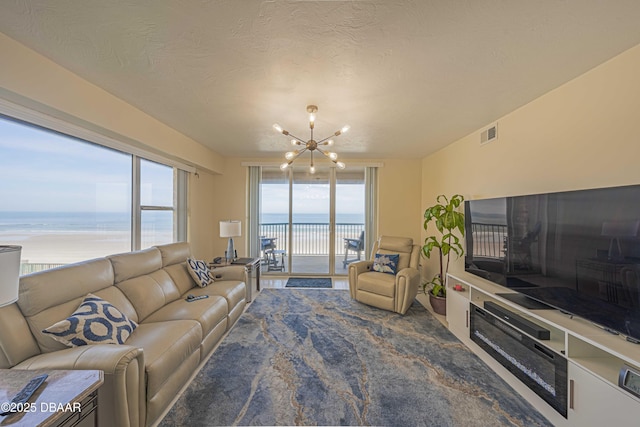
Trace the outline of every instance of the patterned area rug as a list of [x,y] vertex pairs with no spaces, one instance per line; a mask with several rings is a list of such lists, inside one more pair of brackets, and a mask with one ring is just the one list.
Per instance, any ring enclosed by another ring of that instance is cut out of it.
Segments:
[[285,287],[290,288],[332,288],[332,282],[330,278],[289,278],[287,282]]
[[160,425],[166,426],[270,425],[499,426],[550,426],[546,420],[461,343],[416,301],[405,316],[367,306],[350,299],[348,291],[312,289],[264,289],[242,316]]

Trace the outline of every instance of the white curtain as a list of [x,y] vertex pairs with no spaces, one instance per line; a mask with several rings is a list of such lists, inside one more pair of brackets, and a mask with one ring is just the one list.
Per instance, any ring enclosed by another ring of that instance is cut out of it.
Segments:
[[365,247],[366,259],[370,258],[373,244],[377,238],[377,222],[378,200],[377,196],[378,182],[378,167],[365,167]]
[[262,171],[262,166],[249,166],[249,198],[248,227],[249,253],[251,257],[260,257],[260,248],[259,235],[261,203],[260,197],[260,187]]

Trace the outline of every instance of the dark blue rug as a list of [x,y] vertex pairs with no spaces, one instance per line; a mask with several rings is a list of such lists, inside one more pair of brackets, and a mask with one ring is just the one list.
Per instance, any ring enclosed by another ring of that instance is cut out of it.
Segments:
[[416,301],[405,316],[367,306],[352,300],[347,290],[297,289],[264,289],[241,317],[162,422],[162,426],[274,425],[356,425],[407,426],[551,426],[538,412],[473,354]]
[[292,278],[294,277],[288,279],[285,287],[290,288],[332,288],[332,282],[330,278]]

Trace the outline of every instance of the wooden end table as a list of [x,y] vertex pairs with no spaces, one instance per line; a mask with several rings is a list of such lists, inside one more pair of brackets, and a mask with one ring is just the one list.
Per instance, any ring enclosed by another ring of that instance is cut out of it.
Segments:
[[21,412],[15,412],[0,418],[0,425],[13,427],[22,426],[64,427],[78,425],[81,421],[83,426],[97,426],[98,401],[97,396],[98,389],[103,383],[103,372],[98,370],[39,370],[0,369],[0,403],[5,407],[17,393],[33,378],[42,374],[49,374],[46,380],[23,407],[27,411]]

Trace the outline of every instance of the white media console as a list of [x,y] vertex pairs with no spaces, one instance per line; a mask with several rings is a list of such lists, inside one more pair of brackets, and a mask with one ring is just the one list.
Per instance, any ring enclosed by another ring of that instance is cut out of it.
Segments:
[[[556,310],[529,310],[495,294],[516,293],[467,272],[447,275],[447,313],[446,318],[450,331],[466,345],[549,420],[556,426],[608,426],[613,427],[640,426],[640,399],[618,386],[619,371],[626,365],[640,372],[640,344],[629,343],[620,335],[614,335],[581,318],[571,316]],[[550,331],[550,340],[538,341],[544,347],[567,359],[567,418],[565,418],[470,338],[470,303],[482,308],[486,301],[492,302]]]

